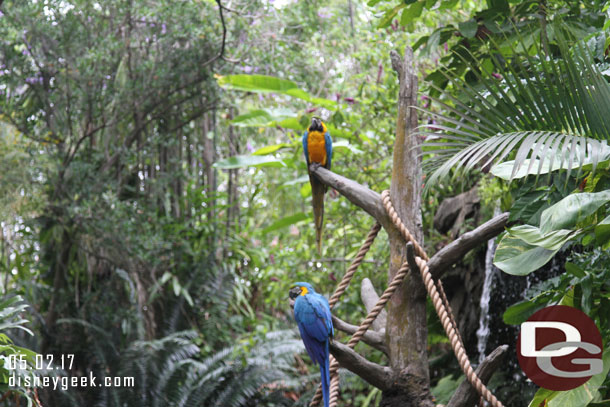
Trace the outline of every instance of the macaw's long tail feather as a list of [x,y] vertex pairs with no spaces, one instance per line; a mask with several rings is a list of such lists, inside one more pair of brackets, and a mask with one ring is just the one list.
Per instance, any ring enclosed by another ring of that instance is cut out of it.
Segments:
[[327,340],[325,347],[325,360],[324,364],[320,364],[321,379],[322,391],[324,403],[324,407],[329,407],[329,393],[330,383],[329,360],[329,343]]
[[314,216],[314,220],[316,232],[316,239],[318,254],[321,254],[321,245],[323,224],[324,210],[324,197],[327,187],[323,184],[314,176],[310,174],[310,182],[312,189],[312,200]]

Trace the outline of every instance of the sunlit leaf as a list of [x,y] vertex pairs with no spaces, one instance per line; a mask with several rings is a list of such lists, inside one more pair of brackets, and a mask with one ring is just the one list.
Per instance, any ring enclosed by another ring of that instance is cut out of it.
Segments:
[[287,119],[296,117],[297,114],[287,109],[257,109],[236,117],[229,122],[233,125],[240,127],[267,127],[275,125],[276,123]]
[[406,7],[406,4],[402,3],[393,8],[386,11],[377,26],[379,28],[384,28],[390,25],[398,13],[402,8]]
[[239,90],[260,93],[273,93],[284,94],[304,100],[318,106],[324,107],[330,109],[336,109],[337,103],[331,100],[312,96],[308,93],[297,86],[294,82],[276,77],[263,75],[250,75],[241,74],[237,75],[217,76],[218,85],[226,89]]
[[303,212],[299,213],[282,218],[276,221],[269,226],[263,229],[262,233],[265,234],[294,224],[308,219],[311,217]]
[[604,351],[602,356],[603,362],[603,370],[600,374],[595,375],[588,381],[584,384],[572,390],[557,392],[558,394],[550,399],[547,407],[587,407],[592,400],[601,398],[600,396],[599,389],[606,378],[610,369],[610,348],[607,347]]
[[253,152],[252,155],[256,156],[257,155],[266,155],[274,153],[278,151],[283,148],[289,147],[292,145],[284,143],[273,145],[263,147]]
[[245,91],[263,93],[272,93],[270,92],[284,93],[292,89],[298,89],[298,86],[294,82],[276,77],[263,75],[253,75],[240,74],[236,75],[217,76],[218,85],[226,89],[240,90]]
[[286,163],[282,160],[270,156],[254,155],[239,155],[220,160],[213,164],[213,168],[223,169],[227,170],[232,169],[248,167],[285,167]]
[[509,274],[522,276],[530,273],[538,269],[548,262],[555,254],[558,250],[552,250],[528,244],[519,238],[513,237],[507,233],[500,241],[496,250],[493,264],[503,271]]
[[298,131],[303,131],[305,130],[301,124],[300,123],[298,119],[294,118],[291,118],[283,120],[280,122],[276,124],[281,127]]
[[403,27],[404,26],[408,25],[421,15],[425,3],[422,1],[418,1],[412,4],[411,4],[406,8],[402,11],[400,23]]
[[308,182],[301,187],[300,192],[301,196],[304,198],[310,195],[311,195],[312,187],[311,189],[311,184]]
[[551,250],[558,250],[568,241],[577,236],[581,232],[578,230],[568,230],[564,229],[552,231],[545,234],[541,233],[540,229],[534,226],[528,225],[521,225],[508,229],[507,232],[512,236],[518,238],[530,245],[542,247]]
[[345,148],[352,152],[354,154],[361,154],[364,152],[363,151],[359,149],[348,141],[349,140],[338,140],[340,141],[333,142],[333,150],[339,148]]
[[542,212],[540,224],[542,233],[546,233],[555,230],[571,228],[592,214],[603,205],[610,200],[610,190],[594,193],[583,193],[571,194]]
[[[528,174],[539,174],[561,169],[581,172],[587,165],[594,171],[604,159],[610,134],[610,122],[604,118],[610,117],[610,85],[600,72],[585,44],[572,44],[563,38],[561,26],[553,26],[554,39],[559,44],[560,56],[549,61],[543,50],[534,43],[524,44],[525,39],[517,37],[500,48],[496,45],[492,51],[498,54],[493,67],[488,67],[467,49],[462,53],[456,52],[454,57],[470,68],[473,79],[465,80],[460,70],[439,70],[440,80],[452,84],[444,88],[434,88],[444,96],[437,101],[442,109],[423,109],[437,121],[420,127],[421,134],[434,136],[427,139],[435,145],[435,154],[424,164],[432,173],[426,184],[426,191],[441,179],[461,176],[466,172],[502,161],[514,154],[512,164],[499,164],[492,173],[506,179],[520,178]],[[538,52],[535,56],[513,49],[515,41],[526,50],[536,45]],[[476,26],[463,23],[460,27],[465,35],[472,35]],[[535,35],[528,35],[528,41],[535,41]],[[499,2],[499,9],[505,7],[505,2]]]

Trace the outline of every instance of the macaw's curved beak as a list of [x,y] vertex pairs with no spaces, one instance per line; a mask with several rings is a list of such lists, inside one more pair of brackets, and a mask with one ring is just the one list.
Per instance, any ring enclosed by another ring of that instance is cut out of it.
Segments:
[[322,131],[323,129],[322,123],[321,119],[317,117],[313,117],[311,120],[311,123],[308,130],[311,131]]

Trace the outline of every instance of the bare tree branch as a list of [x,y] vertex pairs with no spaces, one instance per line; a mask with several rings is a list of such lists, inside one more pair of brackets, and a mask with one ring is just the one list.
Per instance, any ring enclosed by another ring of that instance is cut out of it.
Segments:
[[354,204],[367,212],[374,218],[387,230],[394,227],[394,226],[386,212],[381,199],[381,195],[374,191],[354,181],[330,171],[316,163],[312,163],[309,167],[309,171],[315,175],[319,180],[325,184],[334,188]]
[[[485,360],[476,368],[476,373],[483,383],[487,384],[492,375],[500,365],[508,348],[508,345],[501,345],[485,358]],[[447,406],[448,407],[470,407],[477,404],[479,397],[478,393],[466,379],[460,385],[451,398]]]
[[[370,279],[364,278],[361,284],[361,298],[364,304],[368,314],[375,306],[379,300],[379,296],[376,291]],[[384,308],[379,314],[372,324],[371,328],[376,331],[382,334],[385,334],[385,329],[387,321],[387,312]]]
[[[388,356],[388,351],[387,347],[385,343],[385,335],[377,331],[369,329],[364,335],[361,340],[372,347],[381,351]],[[337,316],[332,316],[334,328],[341,331],[349,334],[353,334],[357,331],[359,327],[351,324],[336,317]]]
[[[428,264],[430,271],[435,279],[440,278],[445,271],[460,259],[469,251],[480,244],[496,236],[502,232],[507,224],[509,213],[504,213],[495,217],[469,232],[465,233],[432,256]],[[380,194],[354,181],[326,169],[313,162],[308,169],[323,183],[334,188],[354,204],[367,212],[374,218],[387,230],[395,227],[388,216],[383,205]]]
[[369,361],[347,346],[339,342],[335,341],[330,343],[330,353],[336,358],[340,365],[356,374],[372,385],[382,390],[389,389],[392,383],[392,369]]
[[227,30],[223,13],[223,6],[220,0],[215,0],[219,7],[219,14],[222,26],[222,39],[221,48],[218,54],[209,60],[202,64],[203,67],[208,65],[213,62],[219,59],[224,57],[226,42]]
[[429,269],[434,279],[440,278],[445,271],[451,266],[459,260],[469,251],[480,244],[496,236],[502,232],[508,221],[509,213],[503,213],[486,222],[475,229],[462,235],[435,254],[428,263]]

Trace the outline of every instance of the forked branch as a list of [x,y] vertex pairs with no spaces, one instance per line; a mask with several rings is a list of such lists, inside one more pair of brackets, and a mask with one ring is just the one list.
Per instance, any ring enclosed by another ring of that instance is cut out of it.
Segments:
[[[432,256],[428,264],[429,269],[435,279],[440,278],[445,271],[459,260],[469,251],[480,244],[496,236],[502,232],[507,224],[509,213],[502,213],[469,232],[465,233]],[[354,204],[367,212],[374,218],[387,230],[395,227],[384,208],[380,194],[354,181],[326,169],[316,164],[312,164],[309,169],[321,182],[334,188]]]
[[[504,358],[504,357],[509,345],[501,345],[485,358],[485,359],[477,368],[475,372],[483,383],[487,384],[495,370],[499,367]],[[447,406],[448,407],[469,407],[475,405],[479,397],[478,393],[466,379],[460,385],[451,398]]]
[[509,216],[508,212],[499,215],[493,218],[469,232],[465,233],[455,240],[437,252],[428,262],[428,266],[433,278],[437,279],[454,264],[462,258],[469,251],[480,244],[500,234],[504,229],[507,224]]
[[330,352],[337,360],[341,367],[345,368],[353,372],[372,385],[382,390],[387,390],[392,383],[392,369],[388,367],[382,366],[372,362],[357,353],[346,345],[336,341],[330,343]]

